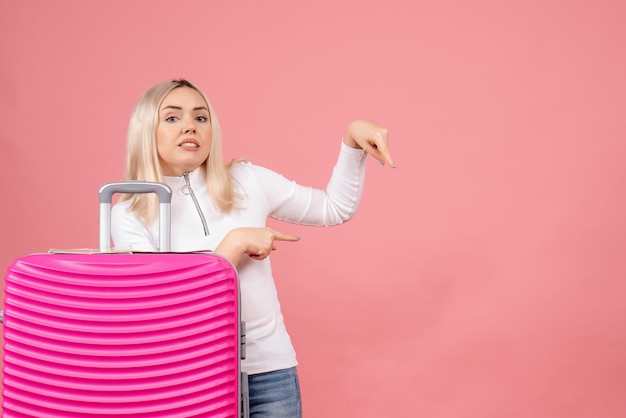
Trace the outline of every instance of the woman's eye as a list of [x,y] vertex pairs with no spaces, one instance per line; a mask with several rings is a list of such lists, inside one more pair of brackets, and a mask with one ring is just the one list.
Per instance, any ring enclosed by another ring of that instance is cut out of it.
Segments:
[[169,122],[174,122],[178,119],[177,118],[176,116],[170,116],[164,119],[166,120],[164,121]]
[[208,118],[205,116],[197,116],[196,119],[197,120],[201,122],[207,122]]

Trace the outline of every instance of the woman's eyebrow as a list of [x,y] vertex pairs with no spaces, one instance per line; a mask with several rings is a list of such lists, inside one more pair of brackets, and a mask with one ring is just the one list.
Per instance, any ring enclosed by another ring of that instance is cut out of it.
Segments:
[[[172,109],[175,110],[183,110],[182,107],[178,106],[169,105],[164,107],[160,110],[163,111]],[[208,111],[208,108],[205,106],[197,106],[199,107],[195,107],[191,110],[195,111],[202,110]]]
[[171,110],[182,110],[182,107],[170,105],[161,108],[161,113],[162,111]]

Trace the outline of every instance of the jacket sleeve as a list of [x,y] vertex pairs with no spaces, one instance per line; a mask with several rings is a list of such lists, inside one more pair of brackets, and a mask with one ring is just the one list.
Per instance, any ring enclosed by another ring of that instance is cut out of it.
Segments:
[[342,142],[339,156],[325,189],[321,189],[300,185],[293,181],[289,180],[277,173],[259,166],[252,166],[255,178],[266,198],[270,216],[280,220],[304,225],[329,226],[343,223],[353,217],[359,205],[363,190],[367,155],[365,151],[349,147]]
[[111,235],[113,242],[115,248],[124,249],[140,252],[154,252],[158,251],[157,239],[149,228],[133,213],[127,210],[126,202],[122,202],[114,205],[111,211]]

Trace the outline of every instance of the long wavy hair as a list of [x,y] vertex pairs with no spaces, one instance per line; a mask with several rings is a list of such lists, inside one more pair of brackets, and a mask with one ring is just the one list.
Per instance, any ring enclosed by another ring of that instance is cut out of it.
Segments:
[[[156,133],[159,121],[159,110],[164,99],[171,91],[177,88],[186,87],[194,89],[202,96],[208,107],[212,133],[209,155],[201,167],[204,172],[208,192],[221,212],[226,213],[232,211],[235,207],[238,196],[234,188],[234,181],[230,173],[232,166],[243,159],[232,160],[229,164],[225,164],[222,153],[221,130],[215,111],[204,93],[192,83],[184,79],[179,79],[155,84],[144,92],[135,106],[130,119],[127,137],[126,180],[137,180],[155,182],[163,182],[163,174],[159,160],[156,137]],[[130,195],[122,194],[119,201],[131,200],[130,210],[137,214],[147,225],[151,225],[156,219],[158,215],[158,204],[157,197],[153,194],[138,194]]]

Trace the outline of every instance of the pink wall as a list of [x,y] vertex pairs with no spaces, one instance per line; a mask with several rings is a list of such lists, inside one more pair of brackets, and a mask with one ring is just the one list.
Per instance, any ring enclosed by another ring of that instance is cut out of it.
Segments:
[[369,118],[389,127],[397,171],[370,162],[363,206],[354,221],[330,230],[279,225],[304,237],[298,244],[282,243],[273,258],[283,307],[299,356],[306,417],[499,417],[626,417],[626,303],[626,117],[626,3],[620,0],[412,1],[321,0],[306,3],[287,1],[100,1],[3,1],[0,17],[0,137],[3,198],[0,210],[0,265],[7,266],[17,257],[53,247],[95,247],[97,243],[97,190],[101,184],[122,178],[126,124],[134,102],[148,85],[169,78],[187,76],[208,92],[222,121],[227,158],[243,155],[299,181],[320,187],[327,179],[346,125],[352,118]]

